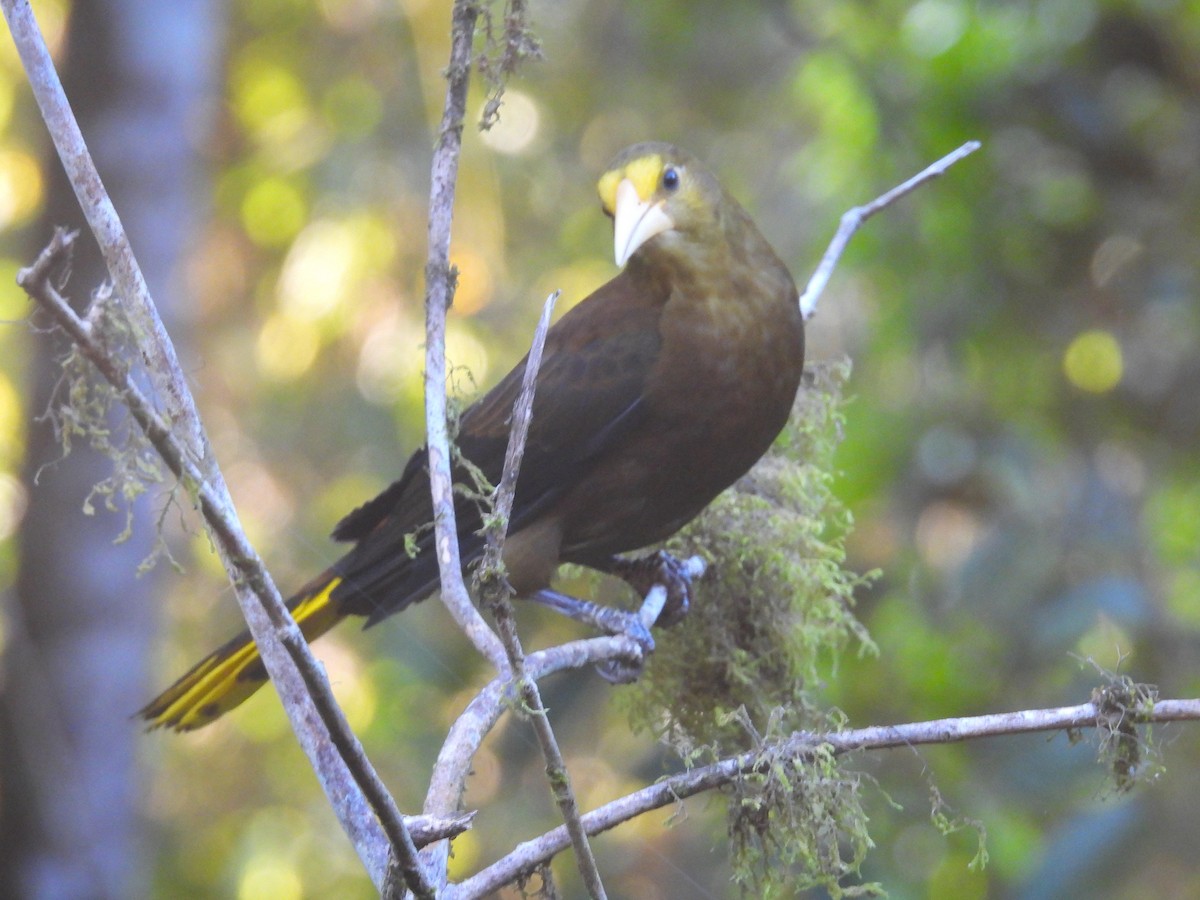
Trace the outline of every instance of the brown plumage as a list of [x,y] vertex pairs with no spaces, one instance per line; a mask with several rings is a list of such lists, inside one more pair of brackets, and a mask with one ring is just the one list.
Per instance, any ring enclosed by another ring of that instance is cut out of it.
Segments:
[[[619,274],[564,315],[547,336],[524,463],[517,486],[504,558],[512,586],[526,596],[547,587],[557,566],[565,561],[610,571],[614,555],[647,546],[671,536],[757,461],[785,424],[802,374],[803,326],[793,279],[743,209],[694,158],[667,144],[639,144],[621,153],[599,183],[602,205],[613,222]],[[347,616],[365,616],[368,626],[424,598],[438,588],[437,564],[432,551],[431,506],[424,451],[416,452],[399,480],[337,524],[333,538],[354,543],[350,551],[288,602],[310,641]],[[140,712],[151,725],[187,730],[206,724],[243,701],[267,679],[250,636],[241,634],[203,660]],[[462,415],[458,446],[494,484],[500,479],[511,413],[526,365],[523,361]],[[470,567],[482,554],[479,509],[462,497],[455,502],[464,564]],[[405,554],[405,537],[417,534],[417,556]]]

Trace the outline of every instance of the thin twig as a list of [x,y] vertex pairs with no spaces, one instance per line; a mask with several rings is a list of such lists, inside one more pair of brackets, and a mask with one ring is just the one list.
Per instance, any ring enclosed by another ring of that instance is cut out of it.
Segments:
[[81,318],[54,286],[53,275],[63,269],[76,234],[59,229],[31,267],[18,271],[17,282],[48,314],[108,382],[169,469],[194,498],[236,589],[249,593],[247,620],[266,663],[268,644],[282,654],[283,667],[277,659],[267,667],[275,680],[277,667],[285,674],[275,683],[298,738],[314,768],[339,819],[377,886],[385,880],[389,844],[406,872],[413,872],[412,889],[419,896],[433,896],[420,874],[416,851],[403,819],[333,699],[324,670],[311,654],[305,639],[287,611],[263,563],[246,538],[234,516],[221,507],[220,498],[165,419],[135,383],[124,360],[111,354],[88,322]]
[[[436,554],[440,573],[441,599],[459,626],[484,657],[501,672],[506,668],[505,654],[500,642],[473,604],[463,579],[453,496],[451,460],[447,420],[445,337],[446,314],[453,298],[456,274],[448,261],[454,200],[474,34],[479,6],[470,0],[456,0],[453,8],[450,62],[447,71],[448,88],[439,134],[432,161],[426,276],[426,325],[425,394],[428,465],[434,515]],[[451,808],[436,812],[450,815]]]
[[415,844],[420,848],[436,841],[452,838],[467,831],[472,827],[476,812],[473,811],[447,818],[437,818],[429,816],[404,816],[404,822],[410,833]]
[[[830,747],[836,755],[855,751],[950,743],[993,736],[1080,729],[1097,726],[1105,712],[1092,702],[1076,706],[873,727],[825,734],[797,733],[771,746],[802,762],[820,747]],[[650,811],[673,804],[687,797],[725,785],[761,765],[762,752],[754,751],[681,773],[611,802],[582,816],[588,833],[594,835]],[[458,884],[452,896],[456,900],[487,896],[551,859],[571,843],[564,827],[560,827],[519,845],[506,857]],[[1142,724],[1200,720],[1200,699],[1157,701],[1150,710],[1126,710],[1130,724]]]
[[804,319],[808,320],[815,313],[817,303],[853,234],[872,216],[923,184],[945,173],[951,166],[980,148],[980,142],[972,140],[965,143],[916,175],[867,204],[850,209],[842,217],[838,230],[809,281],[799,301],[800,310]]
[[510,599],[511,590],[502,575],[502,553],[533,410],[536,384],[544,344],[558,292],[554,292],[545,303],[527,359],[520,392],[514,405],[502,477],[497,490],[491,520],[486,530],[486,550],[480,570],[480,600],[494,617],[518,693],[533,727],[545,760],[547,776],[571,841],[579,872],[590,897],[603,900],[606,895],[595,859],[580,819],[579,808],[562,752],[544,706],[537,682],[526,673],[524,653],[516,627],[514,611]]
[[526,366],[519,395],[513,409],[509,439],[500,482],[497,487],[493,511],[494,525],[487,529],[487,546],[484,559],[484,568],[498,569],[507,532],[507,526],[515,496],[516,487],[531,422],[536,384],[545,342],[554,308],[561,292],[556,290],[545,301],[526,360]]

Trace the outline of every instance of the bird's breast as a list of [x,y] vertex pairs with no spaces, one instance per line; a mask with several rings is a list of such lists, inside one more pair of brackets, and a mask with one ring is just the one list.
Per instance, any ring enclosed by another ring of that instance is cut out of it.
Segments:
[[656,273],[668,287],[658,320],[658,353],[646,377],[638,424],[600,458],[587,477],[566,496],[559,509],[563,526],[563,559],[587,564],[608,554],[635,549],[665,539],[702,510],[761,457],[787,421],[801,377],[804,351],[803,327],[791,278],[779,262],[751,271],[714,266],[698,267],[694,258],[672,271],[662,259]]
[[748,440],[758,431],[767,432],[766,445],[776,436],[791,408],[803,365],[803,331],[798,311],[787,297],[768,303],[743,302],[712,296],[664,312],[661,328],[662,347],[647,397],[652,410],[671,420],[678,418],[717,430],[739,429]]

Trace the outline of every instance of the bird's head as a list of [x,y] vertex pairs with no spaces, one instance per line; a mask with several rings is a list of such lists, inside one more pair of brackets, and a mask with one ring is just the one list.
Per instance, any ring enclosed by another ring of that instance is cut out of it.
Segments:
[[714,178],[689,154],[665,143],[641,143],[628,148],[618,154],[597,185],[603,209],[614,221],[614,248],[617,265],[622,267],[638,249],[657,236],[694,234],[714,225],[721,200],[721,189]]

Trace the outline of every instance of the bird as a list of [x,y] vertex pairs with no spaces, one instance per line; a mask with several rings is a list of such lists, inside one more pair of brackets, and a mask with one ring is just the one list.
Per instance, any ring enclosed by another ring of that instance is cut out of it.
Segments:
[[[679,530],[760,459],[786,424],[801,381],[804,359],[804,324],[792,275],[747,213],[698,159],[671,144],[652,142],[631,145],[618,154],[597,182],[602,211],[612,219],[617,275],[563,314],[546,335],[525,453],[516,488],[503,555],[506,577],[516,595],[561,606],[571,600],[553,592],[550,581],[560,563],[572,563],[618,575],[638,573],[638,560],[621,556],[663,541]],[[333,530],[332,539],[352,544],[347,552],[290,598],[286,605],[310,642],[346,618],[364,617],[366,628],[437,592],[438,584],[426,450],[422,447],[411,456],[398,480],[344,517]],[[204,658],[139,712],[148,727],[189,731],[208,724],[240,704],[269,679],[249,632],[243,632]],[[456,438],[460,454],[498,485],[513,411],[528,357],[462,413]],[[456,492],[457,527],[465,570],[478,563],[485,549],[480,504]],[[454,480],[467,481],[466,470],[459,464]]]

